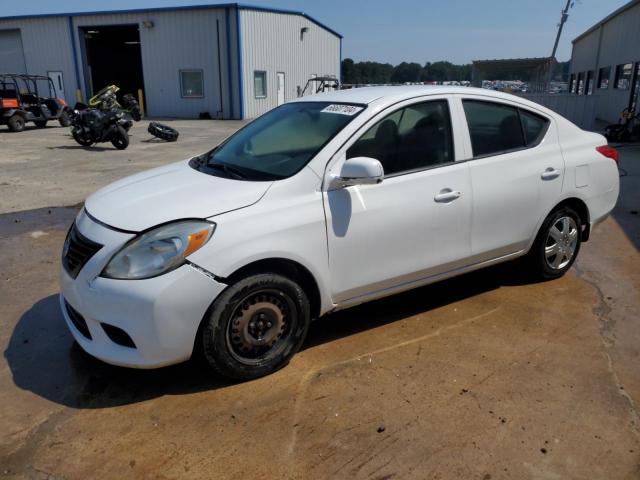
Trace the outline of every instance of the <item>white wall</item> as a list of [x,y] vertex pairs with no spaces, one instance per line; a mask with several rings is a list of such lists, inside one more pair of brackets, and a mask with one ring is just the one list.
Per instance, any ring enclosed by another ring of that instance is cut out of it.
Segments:
[[[303,88],[313,73],[319,76],[330,75],[340,78],[340,38],[301,15],[277,13],[244,9],[240,11],[243,73],[244,114],[246,119],[256,117],[277,106],[276,81],[277,72],[285,72],[285,100],[290,100],[297,97],[297,87]],[[267,98],[256,99],[254,93],[254,73],[257,70],[267,71]],[[301,30],[304,26],[308,29],[301,41]]]

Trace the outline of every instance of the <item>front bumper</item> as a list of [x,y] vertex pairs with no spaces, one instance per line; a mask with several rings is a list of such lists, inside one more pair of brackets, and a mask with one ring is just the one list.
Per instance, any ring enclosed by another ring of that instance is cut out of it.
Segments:
[[[76,220],[77,229],[86,237],[104,245],[84,266],[75,280],[62,267],[60,275],[60,303],[64,318],[75,339],[86,352],[108,363],[123,366],[141,368],[154,368],[181,362],[190,358],[199,325],[210,304],[226,287],[201,271],[187,264],[171,272],[154,278],[142,280],[116,280],[100,277],[100,273],[113,254],[134,235],[114,231],[94,222],[82,212]],[[130,337],[135,347],[125,346],[116,342],[108,334],[109,325],[122,330]],[[84,333],[76,326],[79,314],[86,325]],[[72,320],[71,315],[75,316],[76,325]],[[69,310],[65,301],[75,312]]]

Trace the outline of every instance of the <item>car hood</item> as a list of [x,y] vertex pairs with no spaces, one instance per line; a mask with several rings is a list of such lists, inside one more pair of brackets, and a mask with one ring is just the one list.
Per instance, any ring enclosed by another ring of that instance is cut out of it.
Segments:
[[253,204],[260,200],[273,182],[263,182],[243,181],[218,177],[200,172],[190,167],[187,160],[154,169],[119,180],[95,192],[85,201],[85,208],[89,215],[111,227],[134,232],[138,232],[163,223],[181,219],[206,218]]

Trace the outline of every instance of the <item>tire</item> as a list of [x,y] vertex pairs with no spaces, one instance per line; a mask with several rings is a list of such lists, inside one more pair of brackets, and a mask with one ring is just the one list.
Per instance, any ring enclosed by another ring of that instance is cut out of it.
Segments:
[[179,135],[178,131],[166,125],[155,122],[151,122],[148,127],[148,132],[154,136],[158,138],[162,139],[168,142],[173,142],[177,140]]
[[71,125],[71,120],[69,116],[68,112],[64,111],[59,115],[58,120],[59,124],[63,127],[67,127]]
[[85,136],[74,130],[73,129],[72,134],[72,135],[75,141],[79,144],[85,147],[91,146],[94,143],[93,140]]
[[270,374],[285,366],[301,346],[306,336],[310,321],[310,305],[306,294],[296,282],[277,274],[265,273],[247,277],[228,287],[214,302],[203,322],[201,337],[204,356],[209,365],[216,371],[226,377],[236,380],[250,380]]
[[47,120],[35,120],[34,123],[37,128],[41,129],[45,128],[47,124]]
[[10,117],[7,123],[9,130],[13,132],[20,132],[24,130],[25,126],[25,122],[24,118],[19,114],[15,114],[11,117]]
[[129,144],[129,136],[126,130],[121,126],[117,124],[117,131],[114,136],[111,140],[112,145],[119,150],[123,150],[127,148]]
[[577,257],[581,244],[581,219],[575,211],[568,207],[563,207],[550,214],[544,221],[528,256],[533,272],[538,279],[549,280],[561,277],[570,269]]

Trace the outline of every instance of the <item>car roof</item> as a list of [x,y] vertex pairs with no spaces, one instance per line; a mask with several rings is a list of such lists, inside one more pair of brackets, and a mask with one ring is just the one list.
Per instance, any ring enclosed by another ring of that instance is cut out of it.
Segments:
[[475,95],[515,101],[526,104],[536,105],[539,109],[540,105],[534,104],[524,98],[498,91],[471,87],[442,85],[419,85],[417,86],[383,86],[354,88],[323,93],[301,97],[292,101],[310,101],[343,103],[364,104],[368,105],[374,102],[385,103],[389,104],[425,95],[435,95],[458,94]]
[[540,104],[523,97],[494,90],[462,86],[440,85],[430,85],[406,86],[383,86],[354,88],[310,95],[291,100],[291,102],[306,102],[310,101],[369,105],[375,103],[375,107],[383,108],[402,101],[428,95],[447,95],[456,94],[483,97],[487,99],[505,100],[515,102],[559,120],[563,118],[552,110]]

